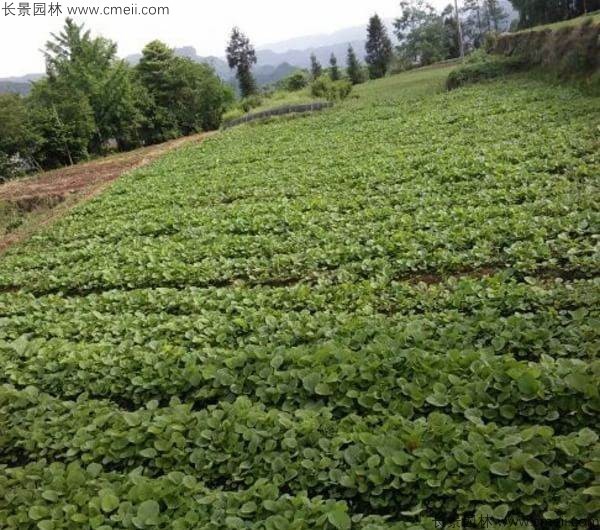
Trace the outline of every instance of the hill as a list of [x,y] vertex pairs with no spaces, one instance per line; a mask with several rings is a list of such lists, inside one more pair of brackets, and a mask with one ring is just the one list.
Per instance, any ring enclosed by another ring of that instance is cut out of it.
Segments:
[[23,95],[27,95],[29,93],[31,86],[29,82],[0,81],[0,93],[14,93]]
[[[366,30],[366,24],[357,26],[345,28],[326,34],[317,34],[300,36],[285,40],[266,44],[258,47],[259,52],[263,50],[281,54],[293,50],[301,50],[316,49],[331,46],[335,46],[345,43],[361,41],[365,42]],[[393,36],[393,19],[384,19],[384,23],[390,36]]]
[[442,88],[450,67],[436,67],[361,85],[352,99],[318,115],[237,128],[176,152],[117,181],[105,192],[6,255],[0,262],[0,518],[7,529],[71,528],[88,524],[98,528],[397,530],[431,530],[466,518],[519,527],[580,526],[598,515],[598,345],[600,288],[596,250],[599,101],[568,85],[549,85],[523,74],[446,93]]

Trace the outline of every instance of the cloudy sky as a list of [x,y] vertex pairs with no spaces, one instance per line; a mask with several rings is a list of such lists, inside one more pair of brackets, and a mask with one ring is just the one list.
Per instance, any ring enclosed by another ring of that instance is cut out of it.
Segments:
[[[339,29],[363,24],[373,12],[378,12],[382,17],[391,18],[399,14],[399,0],[305,0],[301,1],[277,0],[80,0],[45,0],[46,12],[51,2],[61,5],[62,16],[33,16],[33,5],[45,2],[42,0],[30,0],[31,12],[29,16],[7,15],[4,10],[5,0],[0,1],[0,77],[15,76],[45,70],[40,50],[51,32],[59,32],[68,8],[83,7],[137,6],[138,10],[150,6],[168,6],[170,14],[158,16],[90,15],[73,17],[79,23],[84,22],[92,31],[118,42],[120,56],[139,52],[145,43],[157,37],[172,46],[194,45],[200,55],[223,55],[229,31],[234,24],[240,26],[257,46],[300,36],[333,32]],[[438,6],[447,5],[449,0],[431,0]],[[15,13],[22,0],[12,0]]]

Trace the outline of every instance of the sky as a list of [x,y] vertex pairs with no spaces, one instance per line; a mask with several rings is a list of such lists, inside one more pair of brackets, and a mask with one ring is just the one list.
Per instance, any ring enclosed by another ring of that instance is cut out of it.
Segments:
[[[140,51],[146,43],[154,39],[162,40],[172,47],[195,46],[199,55],[223,55],[230,29],[237,24],[257,46],[301,36],[334,32],[340,29],[364,24],[374,12],[385,18],[393,18],[399,14],[399,0],[305,0],[301,1],[275,0],[34,0],[27,2],[31,9],[29,15],[18,16],[18,7],[24,0],[0,0],[0,77],[17,76],[45,71],[41,51],[51,32],[58,32],[63,24],[68,8],[92,7],[107,8],[112,6],[125,7],[137,5],[138,11],[145,7],[169,7],[169,14],[153,16],[131,15],[77,15],[72,17],[79,23],[85,23],[94,35],[101,35],[117,42],[119,46],[119,55],[123,57]],[[33,4],[45,4],[46,15],[33,16]],[[50,3],[60,5],[62,16],[48,14]],[[12,4],[17,15],[6,14],[4,7]],[[433,0],[434,5],[447,6],[448,0]]]

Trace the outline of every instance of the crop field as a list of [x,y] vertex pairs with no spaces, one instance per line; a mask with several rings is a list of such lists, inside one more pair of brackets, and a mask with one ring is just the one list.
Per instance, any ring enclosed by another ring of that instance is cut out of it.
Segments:
[[465,516],[485,519],[487,527],[556,528],[600,518],[600,413],[598,204],[600,102],[568,86],[550,86],[524,75],[445,93],[440,89],[449,69],[429,69],[362,85],[355,98],[320,114],[237,128],[177,151],[115,182],[109,190],[5,255],[0,262],[0,528],[53,530],[86,528],[404,530],[432,530]]

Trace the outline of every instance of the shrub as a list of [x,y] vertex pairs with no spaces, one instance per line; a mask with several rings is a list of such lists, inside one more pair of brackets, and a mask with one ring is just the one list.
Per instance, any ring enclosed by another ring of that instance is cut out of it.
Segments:
[[238,107],[235,107],[225,113],[223,117],[223,122],[225,122],[239,118],[245,115],[246,114],[243,109],[242,109]]
[[296,71],[285,78],[280,82],[280,86],[285,90],[292,92],[300,90],[306,87],[309,83],[308,74],[302,71]]
[[19,167],[14,158],[0,151],[0,182],[10,179],[22,173],[19,168]]
[[329,101],[338,101],[346,99],[350,94],[353,88],[351,83],[347,80],[332,81],[328,76],[322,76],[311,83],[311,93],[314,97],[327,99]]
[[488,56],[485,58],[475,58],[472,62],[468,62],[450,73],[447,79],[446,84],[448,90],[452,90],[460,87],[466,84],[479,82],[484,80],[497,78],[518,70],[522,68],[524,64],[524,60],[517,58],[500,58]]
[[255,108],[259,107],[263,104],[263,100],[261,96],[257,95],[251,95],[241,100],[240,107],[244,112],[248,112]]

